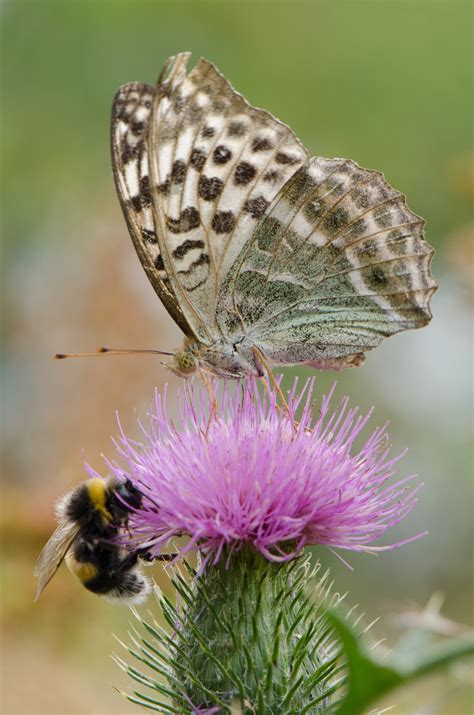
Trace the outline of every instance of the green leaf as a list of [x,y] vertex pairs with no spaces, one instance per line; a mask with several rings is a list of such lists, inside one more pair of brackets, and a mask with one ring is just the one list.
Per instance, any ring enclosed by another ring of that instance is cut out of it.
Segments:
[[461,658],[474,655],[474,640],[456,639],[430,653],[420,654],[415,662],[409,662],[404,666],[398,662],[381,665],[372,654],[368,652],[361,638],[357,636],[352,627],[333,610],[327,613],[328,619],[341,640],[347,663],[347,692],[336,709],[334,715],[360,715],[377,702],[380,698],[398,687],[445,668]]

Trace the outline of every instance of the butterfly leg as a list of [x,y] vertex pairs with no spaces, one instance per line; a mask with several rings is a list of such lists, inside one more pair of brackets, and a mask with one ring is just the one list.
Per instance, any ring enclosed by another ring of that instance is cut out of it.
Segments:
[[218,411],[218,405],[217,400],[210,381],[208,376],[203,369],[199,368],[199,374],[202,381],[208,393],[210,400],[211,405],[211,409],[205,433],[206,437],[207,437],[212,420],[217,417]]
[[[276,392],[279,397],[283,407],[291,420],[291,414],[286,399],[280,386],[273,373],[269,364],[261,350],[257,347],[253,345],[252,350],[257,369],[262,368],[264,369],[262,371],[266,372]],[[266,390],[267,388],[266,383],[264,383]]]
[[[194,407],[193,394],[190,387],[189,380],[184,380],[185,388],[187,395],[188,403],[192,412],[194,419],[197,425],[199,422],[195,412]],[[209,426],[209,420],[205,431],[200,429],[201,434],[206,437],[207,437]],[[204,380],[202,380],[205,385],[206,384]],[[211,414],[212,416],[212,409]],[[202,375],[201,378],[202,379]]]

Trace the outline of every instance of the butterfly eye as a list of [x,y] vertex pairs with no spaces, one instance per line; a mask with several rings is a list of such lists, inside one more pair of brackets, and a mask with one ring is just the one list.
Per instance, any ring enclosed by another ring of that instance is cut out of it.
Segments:
[[198,365],[198,361],[195,356],[191,353],[187,351],[183,351],[175,354],[173,363],[168,365],[172,370],[178,374],[185,375],[189,375],[196,371]]

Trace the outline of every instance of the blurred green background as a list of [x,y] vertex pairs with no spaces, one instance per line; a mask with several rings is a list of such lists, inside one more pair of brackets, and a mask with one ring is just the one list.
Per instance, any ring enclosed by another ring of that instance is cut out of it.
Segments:
[[[338,395],[348,394],[364,409],[376,405],[375,423],[389,419],[395,449],[411,448],[401,467],[405,474],[416,472],[425,483],[416,510],[390,537],[395,541],[428,528],[427,538],[379,557],[350,555],[351,573],[328,552],[317,552],[324,564],[333,567],[337,588],[372,617],[381,616],[375,635],[398,636],[388,616],[392,611],[425,604],[435,590],[445,594],[444,614],[457,621],[472,621],[471,376],[472,345],[468,319],[473,300],[470,206],[474,193],[472,154],[472,4],[453,0],[345,2],[201,1],[12,0],[1,4],[2,41],[3,277],[5,330],[2,518],[3,570],[3,714],[101,715],[136,712],[110,686],[126,683],[108,655],[116,646],[111,633],[124,637],[129,619],[127,610],[105,604],[84,590],[62,568],[38,604],[33,604],[35,585],[32,573],[37,554],[54,527],[52,504],[59,494],[83,479],[82,456],[102,470],[101,452],[112,455],[110,436],[117,433],[115,410],[119,410],[126,431],[135,430],[133,407],[144,413],[155,388],[170,379],[174,391],[179,383],[152,358],[116,358],[57,363],[50,358],[57,351],[89,350],[101,345],[173,349],[182,338],[146,280],[127,233],[111,179],[108,127],[111,100],[119,85],[132,80],[155,81],[165,57],[186,49],[212,60],[252,103],[266,108],[290,125],[313,154],[351,158],[365,167],[382,170],[390,183],[407,194],[410,208],[427,219],[427,236],[438,252],[432,267],[441,287],[433,300],[434,321],[424,330],[397,336],[369,356],[364,367],[339,376]],[[455,715],[471,712],[457,673],[449,680],[406,693],[392,712],[434,712]],[[328,389],[335,375],[318,375],[320,390]]]

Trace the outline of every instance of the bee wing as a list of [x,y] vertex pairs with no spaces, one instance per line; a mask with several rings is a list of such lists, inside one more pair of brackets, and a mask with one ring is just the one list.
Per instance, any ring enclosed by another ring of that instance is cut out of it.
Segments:
[[55,574],[75,538],[79,535],[79,527],[75,524],[63,522],[56,529],[42,550],[36,563],[34,575],[38,577],[38,583],[35,601],[38,599],[41,593]]

